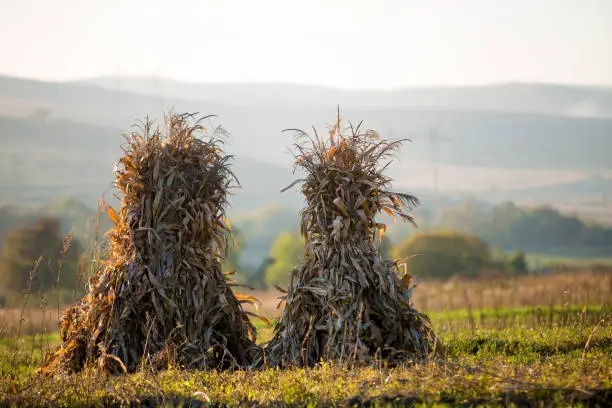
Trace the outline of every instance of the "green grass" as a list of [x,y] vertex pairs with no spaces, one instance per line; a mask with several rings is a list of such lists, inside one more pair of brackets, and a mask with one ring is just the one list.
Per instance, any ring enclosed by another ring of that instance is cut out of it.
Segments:
[[[350,369],[325,362],[314,369],[266,370],[226,372],[185,371],[174,367],[159,373],[147,372],[111,377],[88,370],[76,375],[45,379],[34,373],[44,350],[59,341],[57,335],[23,337],[17,343],[15,338],[0,339],[0,405],[61,406],[101,406],[129,404],[158,405],[198,405],[208,400],[225,405],[250,405],[349,406],[365,404],[375,406],[412,405],[486,406],[497,405],[538,406],[606,406],[612,404],[612,328],[609,309],[599,306],[583,308],[558,308],[550,310],[530,308],[472,311],[466,310],[431,314],[431,318],[443,345],[444,355],[425,363],[390,368],[379,362],[370,366]],[[268,339],[272,332],[257,323],[262,341]]]
[[526,259],[530,268],[539,268],[554,265],[565,265],[569,267],[590,267],[593,265],[612,266],[612,257],[600,257],[596,258],[590,257],[574,257],[555,255],[532,253],[526,253]]

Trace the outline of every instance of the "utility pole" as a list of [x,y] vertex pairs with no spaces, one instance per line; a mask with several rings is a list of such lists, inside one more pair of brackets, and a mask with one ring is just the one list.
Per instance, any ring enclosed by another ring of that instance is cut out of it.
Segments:
[[434,130],[435,131],[431,131],[429,135],[431,152],[431,157],[433,168],[433,172],[434,194],[437,195],[438,193],[438,189],[439,183],[437,162],[438,160],[438,148],[437,143],[440,137],[438,133]]
[[430,131],[429,136],[431,152],[431,157],[433,168],[433,174],[434,208],[438,209],[439,182],[438,163],[438,152],[438,142],[443,141],[451,141],[451,139],[442,135],[434,128],[434,130]]

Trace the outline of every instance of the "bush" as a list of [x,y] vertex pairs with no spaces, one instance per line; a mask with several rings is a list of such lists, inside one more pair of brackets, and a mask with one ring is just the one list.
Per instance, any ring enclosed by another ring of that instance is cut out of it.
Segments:
[[408,267],[411,273],[421,277],[431,277],[446,278],[454,275],[472,277],[476,276],[489,265],[491,258],[490,250],[487,244],[475,236],[452,231],[435,231],[426,233],[417,234],[393,248],[393,256],[397,259],[408,258]]
[[518,274],[527,274],[529,271],[527,262],[525,257],[525,253],[519,250],[517,250],[509,259],[508,263],[513,273]]
[[303,237],[298,234],[288,232],[284,232],[278,236],[272,245],[270,253],[271,260],[266,268],[265,275],[266,284],[270,287],[277,284],[283,287],[287,287],[291,271],[302,261],[304,254],[304,247],[305,243]]
[[[78,264],[82,253],[82,246],[77,240],[62,236],[60,219],[49,217],[42,217],[29,224],[13,228],[5,235],[0,258],[0,284],[9,290],[20,292],[31,284],[31,290],[37,292],[44,292],[54,288],[60,271],[60,287],[74,289],[77,283]],[[36,261],[41,256],[41,262],[30,283],[30,276]]]

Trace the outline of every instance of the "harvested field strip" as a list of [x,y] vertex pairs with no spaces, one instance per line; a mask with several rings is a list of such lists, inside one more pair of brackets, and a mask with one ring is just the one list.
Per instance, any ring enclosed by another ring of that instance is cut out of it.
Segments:
[[[606,340],[612,337],[612,328],[603,326],[591,338],[592,347],[583,355],[586,341],[595,326],[582,327],[577,323],[556,329],[546,328],[539,330],[506,328],[501,331],[479,329],[475,335],[468,330],[438,332],[443,341],[449,345],[450,357],[447,362],[428,362],[411,366],[385,368],[383,364],[350,370],[330,364],[305,369],[239,371],[232,372],[179,370],[175,369],[154,373],[146,371],[125,376],[111,377],[89,371],[52,380],[25,374],[13,376],[5,372],[0,381],[0,403],[67,406],[120,404],[124,402],[146,402],[154,405],[181,401],[200,404],[207,401],[231,405],[239,403],[262,404],[314,405],[386,402],[399,405],[408,402],[462,404],[502,404],[512,402],[536,406],[541,402],[553,406],[579,403],[604,406],[611,397],[612,378],[610,374],[612,354]],[[8,358],[2,349],[2,359]],[[561,339],[571,339],[561,344]]]
[[[507,315],[517,311],[517,322],[490,330],[477,324],[471,331],[467,311],[447,313],[432,313],[432,323],[442,342],[448,346],[448,361],[431,361],[416,365],[386,368],[382,360],[372,366],[348,370],[330,363],[314,368],[279,370],[272,369],[234,372],[179,370],[175,368],[157,373],[146,371],[124,376],[110,377],[87,370],[70,376],[47,379],[32,374],[40,360],[40,352],[31,355],[31,344],[44,345],[43,337],[23,337],[20,342],[22,348],[16,365],[12,365],[12,343],[4,338],[0,343],[0,404],[73,406],[78,405],[108,405],[139,401],[151,404],[177,404],[181,401],[197,404],[209,401],[236,406],[239,401],[251,405],[261,404],[316,405],[360,403],[401,405],[406,403],[481,404],[489,405],[513,403],[530,406],[563,406],[580,404],[606,406],[612,402],[612,325],[585,322],[577,312],[571,320],[558,318],[552,326],[530,327],[529,323],[535,316],[519,309],[506,309]],[[596,317],[605,309],[592,307],[586,313]],[[47,335],[50,344],[58,340],[57,335]]]

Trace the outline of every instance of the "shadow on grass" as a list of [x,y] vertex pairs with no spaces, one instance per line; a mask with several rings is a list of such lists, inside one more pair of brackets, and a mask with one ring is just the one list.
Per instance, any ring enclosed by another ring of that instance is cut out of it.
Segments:
[[572,406],[607,407],[612,406],[612,389],[570,390],[557,389],[559,390],[542,389],[538,390],[510,390],[496,395],[490,398],[475,397],[471,398],[458,397],[450,393],[444,392],[436,398],[428,398],[409,396],[383,396],[373,399],[366,399],[356,398],[350,399],[343,405],[349,407],[413,406],[434,405],[447,405],[455,407],[492,406],[507,406],[530,407],[553,406]]
[[[493,339],[486,337],[477,337],[472,339],[457,339],[453,341],[452,346],[449,350],[451,355],[476,355],[484,353],[493,355],[514,356],[529,353],[533,353],[544,357],[556,355],[566,355],[578,352],[582,353],[585,347],[584,341],[580,340],[573,341],[568,339],[554,344],[539,342],[504,339]],[[604,352],[612,349],[612,338],[598,339],[589,344],[588,349],[591,351],[600,351]]]
[[[432,405],[439,406],[467,407],[480,406],[507,406],[530,407],[553,406],[568,406],[607,407],[612,406],[612,389],[569,390],[559,389],[538,389],[534,390],[511,390],[497,394],[489,398],[477,397],[472,398],[458,397],[446,391],[435,397],[426,397],[405,395],[391,396],[384,396],[368,399],[357,397],[351,398],[343,402],[305,401],[292,405],[280,402],[272,402],[268,404],[261,404],[255,401],[241,401],[235,406],[246,407],[259,407],[263,406],[278,407],[298,406],[321,407],[330,406],[353,407],[393,407],[428,406]],[[224,407],[229,405],[211,403],[198,399],[187,399],[173,396],[159,397],[149,396],[127,403],[100,401],[102,406],[111,407],[181,407],[185,408],[196,407]]]

